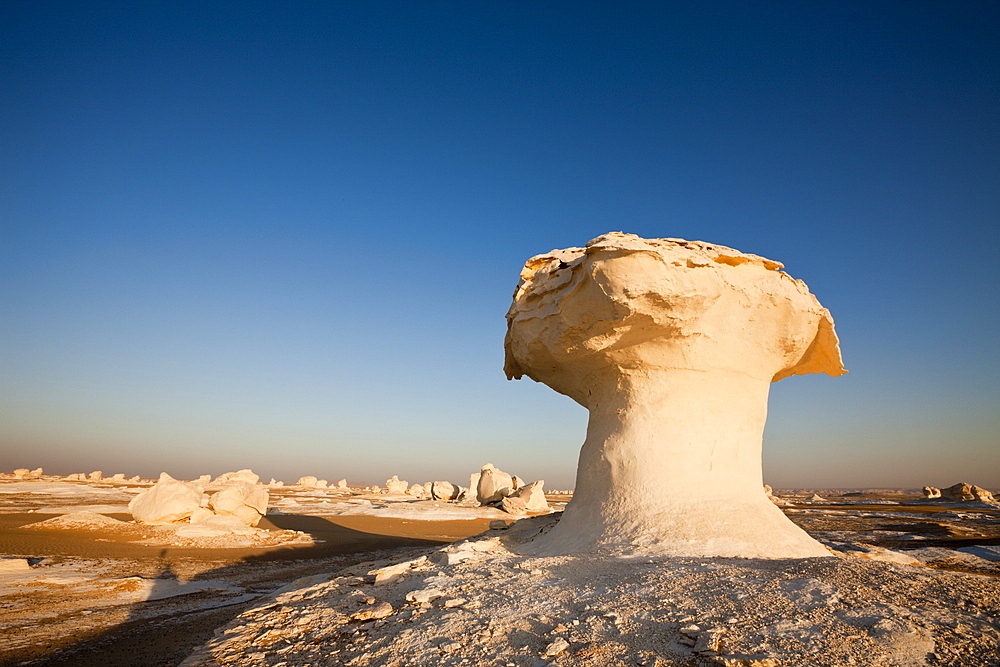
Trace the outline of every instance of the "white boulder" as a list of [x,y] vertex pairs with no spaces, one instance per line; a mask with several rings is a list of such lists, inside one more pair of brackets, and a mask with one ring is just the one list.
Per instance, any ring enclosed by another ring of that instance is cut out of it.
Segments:
[[306,488],[314,488],[318,481],[317,477],[309,475],[307,476],[300,477],[296,483],[298,486]]
[[513,481],[511,475],[507,474],[488,463],[481,470],[480,477],[477,484],[477,500],[483,505],[499,501],[510,495],[513,490]]
[[202,506],[204,493],[201,485],[191,482],[178,481],[164,471],[154,486],[141,492],[132,499],[128,506],[129,511],[137,522],[148,524],[165,524],[181,522],[189,519],[193,512]]
[[408,482],[404,480],[400,480],[397,475],[394,475],[386,481],[386,493],[390,495],[402,495],[406,494],[409,487]]
[[432,498],[436,500],[452,500],[456,498],[458,494],[458,487],[447,481],[436,481],[432,483],[431,492]]
[[248,482],[255,485],[259,480],[259,475],[255,474],[251,469],[242,469],[238,471],[224,473],[215,478],[212,482],[213,485],[224,484],[232,482]]
[[91,481],[101,481],[103,473],[99,470],[96,470],[89,473],[86,477]]
[[532,512],[548,512],[550,508],[543,492],[544,480],[539,480],[529,484],[523,485],[511,496],[523,500],[527,511]]

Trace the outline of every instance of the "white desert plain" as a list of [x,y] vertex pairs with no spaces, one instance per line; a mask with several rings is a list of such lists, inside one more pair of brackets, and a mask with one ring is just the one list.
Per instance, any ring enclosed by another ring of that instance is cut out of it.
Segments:
[[527,261],[508,313],[505,372],[512,379],[526,376],[576,400],[591,413],[573,491],[552,491],[527,470],[506,472],[488,463],[465,480],[406,480],[394,475],[375,487],[305,475],[297,480],[263,482],[251,469],[181,481],[164,472],[157,480],[94,472],[57,476],[23,467],[0,475],[0,665],[366,666],[556,666],[899,667],[1000,665],[1000,506],[990,490],[956,480],[932,480],[922,489],[772,489],[764,485],[760,453],[770,384],[794,374],[844,374],[832,314],[777,262],[715,244],[610,233],[580,247],[552,251]]

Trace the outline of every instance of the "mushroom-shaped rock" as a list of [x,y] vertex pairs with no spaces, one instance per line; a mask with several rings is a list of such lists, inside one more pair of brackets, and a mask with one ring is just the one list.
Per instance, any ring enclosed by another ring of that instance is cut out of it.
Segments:
[[644,546],[668,554],[693,556],[780,557],[826,556],[830,552],[789,521],[764,493],[761,469],[761,445],[770,383],[792,375],[812,373],[844,374],[832,317],[802,283],[779,270],[782,264],[719,245],[675,239],[648,239],[613,232],[593,240],[586,247],[552,251],[527,261],[508,313],[505,372],[510,380],[528,376],[572,398],[590,411],[587,436],[580,455],[574,496],[558,524],[531,544],[538,553],[572,553],[604,546]]
[[482,467],[477,484],[477,500],[484,505],[493,502],[497,502],[510,495],[514,489],[512,476],[496,468],[492,464],[488,463]]
[[131,500],[128,506],[129,511],[137,522],[149,524],[168,524],[187,520],[197,510],[201,507],[203,498],[203,489],[200,484],[176,480],[163,471],[155,485],[140,493]]

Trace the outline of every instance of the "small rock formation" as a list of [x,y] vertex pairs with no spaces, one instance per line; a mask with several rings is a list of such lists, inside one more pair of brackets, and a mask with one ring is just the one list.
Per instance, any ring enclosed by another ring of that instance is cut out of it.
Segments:
[[103,473],[99,470],[96,470],[89,473],[86,477],[91,481],[101,481]]
[[545,512],[550,510],[549,506],[543,492],[544,480],[539,480],[522,486],[513,493],[512,497],[520,498],[525,504],[525,509],[530,512]]
[[497,469],[490,462],[482,467],[477,486],[477,499],[483,505],[500,501],[511,493],[514,487],[512,476]]
[[458,497],[458,487],[447,481],[436,481],[432,483],[431,490],[431,497],[436,500],[452,500]]
[[408,482],[404,480],[400,480],[397,475],[393,475],[390,479],[386,480],[386,493],[390,495],[402,495],[406,494],[409,487]]
[[761,444],[770,384],[792,375],[823,372],[836,377],[844,372],[832,318],[802,282],[781,271],[781,263],[714,244],[611,233],[592,240],[586,247],[557,250],[527,260],[508,313],[505,371],[509,380],[528,376],[575,400],[590,411],[587,437],[580,454],[575,493],[558,524],[527,547],[540,554],[567,554],[608,546],[629,549],[639,545],[669,555],[779,558],[825,556],[831,553],[788,520],[762,491]]
[[15,469],[12,472],[15,479],[24,479],[30,474],[30,470],[26,468],[21,468]]
[[226,472],[212,480],[212,485],[224,484],[236,481],[244,481],[255,485],[259,480],[259,476],[249,469],[242,469],[235,472]]
[[345,490],[348,489],[348,484],[346,479],[342,479],[337,482],[337,488],[341,490]]
[[203,505],[204,488],[198,483],[180,481],[163,472],[154,486],[140,493],[130,501],[128,508],[134,519],[140,523],[153,524],[165,524],[181,522],[189,519],[195,511]]
[[972,502],[977,501],[990,503],[995,502],[993,494],[989,490],[967,483],[961,482],[940,490],[940,497],[944,500],[955,502]]
[[942,494],[940,489],[936,487],[925,486],[922,490],[923,494],[926,499],[931,499],[940,498]]
[[407,489],[406,494],[416,498],[422,498],[426,497],[423,485],[419,484],[413,484]]
[[512,475],[512,491],[516,491],[524,486],[526,482],[516,475]]
[[107,481],[117,483],[123,483],[127,481],[125,477],[124,473],[117,473],[110,477]]
[[220,491],[212,495],[209,501],[209,505],[216,515],[232,515],[248,526],[256,526],[262,516],[266,514],[269,497],[267,490],[262,486],[243,480],[238,479],[229,483]]
[[317,484],[318,480],[315,476],[308,475],[306,476],[300,477],[296,483],[297,486],[308,488],[315,488]]

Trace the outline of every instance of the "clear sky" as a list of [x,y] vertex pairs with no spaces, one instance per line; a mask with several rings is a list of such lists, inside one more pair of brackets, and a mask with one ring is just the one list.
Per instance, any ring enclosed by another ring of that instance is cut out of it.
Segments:
[[944,486],[960,481],[1000,488],[1000,269],[1000,5],[996,2],[325,2],[31,2],[5,2],[0,37],[0,469],[43,466],[49,471],[191,476],[245,467],[289,482],[304,474],[373,483],[395,474],[411,481],[463,480],[486,461],[552,488],[571,487],[587,412],[565,397],[527,379],[508,383],[502,371],[505,315],[524,260],[553,248],[579,246],[608,230],[709,241],[782,261],[833,313],[850,375],[794,377],[773,385],[764,448],[765,481],[780,487]]

